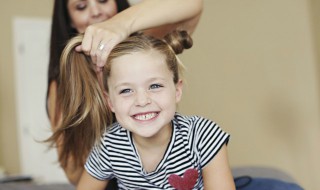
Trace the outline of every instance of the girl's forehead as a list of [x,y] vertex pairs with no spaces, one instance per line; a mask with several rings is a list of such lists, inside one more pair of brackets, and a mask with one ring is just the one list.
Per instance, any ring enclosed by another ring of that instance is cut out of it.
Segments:
[[128,62],[132,63],[127,65],[129,66],[133,66],[138,63],[142,63],[149,64],[157,62],[161,62],[164,63],[166,56],[156,50],[142,50],[144,51],[129,52],[131,53],[124,54],[118,57],[113,59],[111,63],[113,67],[113,65],[121,63],[130,63]]
[[127,54],[119,57],[113,60],[111,64],[111,68],[110,77],[115,76],[122,77],[126,77],[126,75],[135,76],[139,75],[160,74],[158,75],[163,74],[169,72],[170,72],[166,62],[165,56],[157,52],[153,51],[150,51],[146,52],[136,52],[131,54]]

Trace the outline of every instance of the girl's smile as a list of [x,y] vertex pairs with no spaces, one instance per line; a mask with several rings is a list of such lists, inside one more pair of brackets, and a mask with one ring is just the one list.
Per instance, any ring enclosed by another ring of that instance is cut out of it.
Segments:
[[149,121],[154,119],[158,116],[159,112],[154,112],[150,113],[144,113],[136,114],[132,116],[135,120],[142,121]]

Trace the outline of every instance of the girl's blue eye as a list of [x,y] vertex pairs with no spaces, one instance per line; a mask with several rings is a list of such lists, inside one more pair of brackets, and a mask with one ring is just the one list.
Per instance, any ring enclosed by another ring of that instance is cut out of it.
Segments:
[[150,89],[157,89],[163,87],[162,85],[158,84],[152,84],[150,87]]
[[120,91],[120,94],[123,94],[132,92],[132,90],[130,89],[124,89]]

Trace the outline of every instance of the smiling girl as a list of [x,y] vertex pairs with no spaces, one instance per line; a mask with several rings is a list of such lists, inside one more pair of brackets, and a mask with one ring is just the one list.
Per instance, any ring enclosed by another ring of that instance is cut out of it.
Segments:
[[[182,65],[176,55],[192,45],[192,40],[186,31],[176,31],[161,40],[141,34],[133,35],[116,46],[111,52],[103,71],[103,89],[100,88],[93,66],[89,57],[73,50],[82,40],[81,36],[71,40],[64,51],[61,64],[61,81],[69,81],[62,85],[60,90],[64,91],[64,105],[68,105],[61,110],[65,117],[61,129],[55,135],[61,134],[72,127],[74,123],[85,122],[85,118],[90,117],[96,121],[95,125],[90,126],[96,131],[97,136],[102,136],[93,148],[87,160],[83,174],[77,187],[78,190],[86,189],[99,190],[104,189],[110,179],[117,178],[119,189],[176,189],[180,190],[193,189],[208,189],[231,190],[235,188],[227,157],[227,144],[230,136],[225,132],[214,122],[199,116],[183,116],[176,112],[177,106],[182,96],[183,82],[181,78]],[[117,122],[111,124],[111,111],[115,114]]]

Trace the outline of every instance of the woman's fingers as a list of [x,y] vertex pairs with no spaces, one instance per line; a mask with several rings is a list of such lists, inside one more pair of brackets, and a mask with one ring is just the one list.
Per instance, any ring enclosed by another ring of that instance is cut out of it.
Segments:
[[78,52],[83,52],[82,47],[83,46],[79,45],[75,47],[75,50]]
[[114,47],[116,45],[121,42],[121,41],[127,37],[125,29],[120,25],[116,24],[117,25],[110,23],[100,23],[88,26],[85,32],[83,40],[80,48],[79,49],[81,48],[84,53],[91,56],[91,58],[94,64],[99,67],[103,67],[106,64],[107,58],[109,54]]
[[97,66],[99,67],[103,67],[106,63],[108,57],[111,51],[117,43],[118,43],[120,42],[116,42],[114,39],[110,39],[109,41],[104,43],[100,46],[99,50],[101,50],[97,56]]
[[81,47],[82,45],[82,49],[85,54],[90,55],[90,52],[92,48],[92,43],[94,32],[94,28],[93,30],[92,26],[88,26],[85,32],[82,42]]
[[91,46],[90,55],[92,59],[93,63],[97,64],[98,56],[100,56],[101,52],[103,49],[105,45],[105,42],[103,40],[103,34],[101,34],[105,31],[101,31],[103,30],[98,28],[96,29],[95,29],[93,34],[90,35],[92,35],[91,40],[92,38],[91,43],[92,43]]

